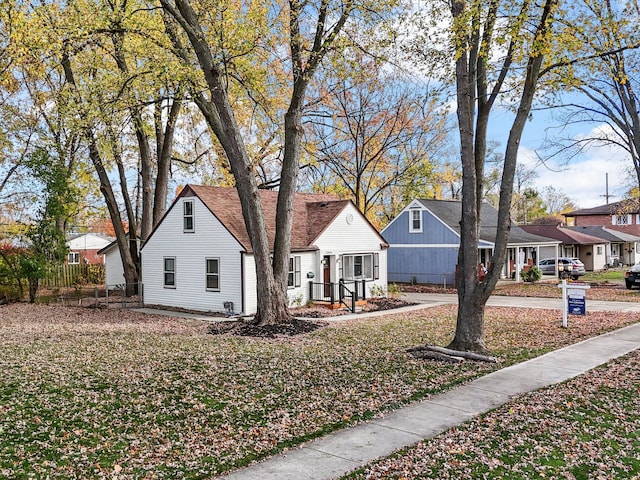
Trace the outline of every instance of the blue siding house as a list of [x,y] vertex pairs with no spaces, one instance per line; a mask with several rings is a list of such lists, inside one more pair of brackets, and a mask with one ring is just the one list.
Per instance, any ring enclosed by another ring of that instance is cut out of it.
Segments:
[[[381,233],[388,244],[388,281],[393,282],[453,285],[460,242],[460,223],[462,209],[460,201],[415,199],[405,209],[383,229]],[[519,264],[537,264],[536,260],[549,251],[556,251],[559,241],[528,233],[516,226],[512,226],[509,234],[508,257],[502,276],[510,279]],[[498,211],[490,204],[484,203],[481,212],[480,240],[478,245],[480,262],[486,265],[492,255],[497,225]]]

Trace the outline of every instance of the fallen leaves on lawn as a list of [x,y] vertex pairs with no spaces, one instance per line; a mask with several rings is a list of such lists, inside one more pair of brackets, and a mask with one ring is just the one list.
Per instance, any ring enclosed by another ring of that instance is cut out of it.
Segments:
[[[292,338],[258,338],[207,334],[208,322],[142,314],[127,310],[101,310],[54,306],[15,304],[0,307],[0,340],[3,346],[0,370],[0,477],[151,478],[210,477],[345,425],[370,417],[410,400],[437,393],[498,368],[492,365],[465,364],[446,366],[412,359],[405,350],[420,343],[447,345],[455,328],[455,306],[446,306],[368,319],[334,321],[322,329]],[[571,321],[569,330],[560,328],[559,312],[488,308],[485,322],[488,346],[504,365],[636,320],[633,314],[592,314]]]
[[[557,298],[561,298],[561,289],[557,287],[560,282],[548,282],[531,284],[527,283],[514,283],[510,284],[504,284],[497,286],[492,295],[528,297]],[[619,301],[628,302],[636,302],[640,301],[640,291],[636,290],[627,290],[623,284],[611,284],[606,286],[598,285],[586,291],[586,296],[587,300]],[[571,288],[572,282],[568,282],[568,287]],[[581,282],[575,282],[580,284]]]
[[477,418],[459,428],[455,428],[392,457],[372,464],[363,471],[348,477],[354,480],[435,478],[442,479],[509,478],[591,478],[595,479],[624,478],[639,478],[640,466],[637,453],[640,449],[640,389],[640,352],[636,352],[567,382],[519,397],[509,404]]

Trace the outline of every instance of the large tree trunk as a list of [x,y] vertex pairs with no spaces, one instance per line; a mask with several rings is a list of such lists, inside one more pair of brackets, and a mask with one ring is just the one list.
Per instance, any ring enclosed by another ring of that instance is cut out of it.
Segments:
[[39,279],[37,278],[31,278],[28,280],[29,286],[29,302],[31,303],[35,303],[36,298],[39,287]]
[[[124,229],[121,218],[118,204],[110,180],[99,151],[97,142],[91,125],[85,125],[83,129],[83,134],[89,149],[89,156],[94,166],[100,182],[100,188],[106,203],[114,229],[117,243],[122,260],[127,293],[133,293],[137,288],[137,283],[139,280],[138,269],[132,257],[127,240],[127,234]],[[62,60],[62,65],[66,81],[75,89],[76,85],[70,59],[65,51]],[[79,105],[83,105],[81,99],[77,99]]]
[[274,274],[276,283],[280,285],[283,292],[286,292],[289,267],[289,260],[291,245],[291,235],[293,216],[294,199],[299,169],[298,159],[300,155],[302,135],[302,101],[306,84],[299,82],[294,87],[294,94],[289,108],[285,116],[285,132],[284,159],[281,174],[277,206],[276,223],[276,232],[274,246]]
[[[485,350],[483,335],[483,322],[484,304],[480,295],[477,273],[478,250],[479,214],[477,196],[479,179],[476,169],[476,155],[480,153],[474,149],[474,105],[476,100],[475,89],[475,74],[476,66],[466,53],[459,56],[456,61],[456,88],[458,105],[457,112],[461,151],[462,173],[462,191],[461,240],[458,255],[457,277],[458,303],[458,311],[455,338],[447,348],[459,350]],[[456,1],[452,3],[453,18],[458,18],[464,14],[465,6],[464,1]],[[467,50],[466,45],[460,44],[456,48]]]
[[[132,105],[129,108],[138,145],[138,149],[140,164],[140,170],[142,206],[142,213],[139,221],[140,225],[140,236],[143,241],[147,238],[151,231],[153,226],[153,174],[151,150],[144,120],[142,114],[138,105]],[[129,70],[124,52],[124,30],[120,30],[113,33],[111,36],[114,48],[114,56],[119,70],[124,76],[129,75]],[[130,234],[135,237],[138,232],[130,227]],[[135,219],[135,223],[138,224],[138,219]],[[130,224],[132,220],[130,217]]]
[[86,136],[89,147],[89,155],[94,165],[100,181],[100,189],[102,193],[110,215],[116,237],[116,241],[118,246],[122,261],[127,294],[134,294],[137,290],[137,284],[139,280],[138,269],[131,252],[128,240],[127,233],[124,228],[117,201],[107,172],[102,161],[96,142],[90,129],[87,129]]
[[131,108],[134,127],[138,144],[140,163],[140,169],[142,193],[142,213],[140,221],[140,237],[143,242],[150,234],[153,227],[153,175],[151,150],[148,137],[145,131],[144,121],[140,113],[137,108]]
[[477,286],[474,290],[462,298],[458,306],[456,329],[454,338],[447,348],[454,350],[481,352],[488,352],[484,340],[484,310],[486,301]]
[[153,227],[159,223],[165,213],[168,194],[168,181],[169,179],[174,137],[178,118],[182,107],[183,99],[182,92],[176,92],[168,112],[165,126],[162,125],[162,101],[158,99],[156,103],[156,112],[154,120],[156,136],[156,141],[157,169],[153,203]]
[[[353,2],[347,0],[334,20],[327,2],[323,1],[318,9],[313,41],[307,44],[301,33],[301,26],[307,19],[303,13],[304,2],[289,1],[289,43],[293,75],[293,87],[289,109],[285,117],[284,154],[278,198],[273,264],[271,260],[263,212],[258,193],[256,175],[244,143],[230,103],[220,65],[215,60],[197,16],[188,0],[174,0],[175,5],[169,0],[160,0],[161,4],[182,27],[189,39],[208,86],[210,98],[207,102],[201,95],[196,101],[223,148],[232,170],[243,209],[244,220],[251,240],[256,266],[257,279],[258,309],[255,320],[259,324],[281,322],[290,320],[286,287],[290,249],[293,212],[293,197],[296,187],[299,165],[300,147],[303,130],[301,121],[302,109],[306,89],[320,62],[344,26],[354,6]],[[186,55],[177,38],[173,36],[174,43],[179,54]]]
[[[474,27],[471,35],[456,35],[458,55],[456,61],[457,110],[461,145],[461,157],[463,174],[462,201],[461,237],[458,259],[458,273],[457,282],[459,302],[455,336],[449,347],[457,350],[486,352],[483,325],[485,305],[498,280],[506,258],[510,222],[510,211],[518,149],[525,123],[530,113],[542,62],[544,57],[542,51],[533,51],[541,45],[531,46],[521,98],[509,136],[506,149],[499,204],[498,221],[494,250],[489,271],[482,282],[478,277],[478,253],[483,174],[486,149],[486,137],[490,111],[512,64],[513,46],[509,47],[492,92],[487,92],[487,59],[479,53],[483,50],[482,43],[491,41],[496,20],[499,2],[491,1],[487,16],[482,16],[476,11],[471,23]],[[550,24],[550,19],[557,0],[545,0],[535,34],[537,40],[544,43]],[[462,24],[468,22],[466,1],[456,0],[451,5],[454,22]],[[481,37],[478,27],[479,18],[485,18]],[[526,2],[522,5],[525,12],[528,7]]]
[[175,9],[168,0],[160,0],[163,7],[182,25],[192,45],[208,86],[210,99],[206,99],[202,96],[197,96],[196,101],[208,124],[220,142],[224,150],[236,182],[236,187],[242,206],[242,212],[252,246],[256,270],[257,288],[257,312],[254,318],[254,322],[261,325],[285,322],[291,320],[286,292],[281,283],[276,281],[270,255],[271,249],[269,244],[262,205],[257,186],[254,168],[244,143],[218,66],[213,57],[195,12],[187,0],[175,0]]

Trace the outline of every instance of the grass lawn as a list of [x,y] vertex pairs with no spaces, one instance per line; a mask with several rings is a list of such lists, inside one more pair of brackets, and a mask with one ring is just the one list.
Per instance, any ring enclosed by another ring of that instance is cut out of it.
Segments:
[[626,268],[619,268],[613,269],[613,268],[606,271],[588,272],[580,279],[584,281],[611,282],[616,282],[622,284],[624,280]]
[[437,478],[442,479],[546,479],[612,479],[637,478],[640,474],[640,391],[640,352],[636,351],[631,354],[564,383],[524,395],[512,402],[467,423],[388,458],[346,477],[352,480]]
[[559,311],[497,308],[487,308],[485,326],[488,347],[500,358],[500,365],[467,363],[454,365],[415,360],[404,351],[425,342],[446,346],[455,328],[455,307],[440,307],[370,319],[334,321],[316,332],[292,338],[265,339],[210,335],[204,322],[146,315],[124,310],[97,310],[55,306],[20,304],[0,306],[0,341],[3,347],[0,369],[0,478],[208,478],[301,442],[413,400],[435,394],[495,369],[636,321],[637,315],[592,313],[572,319],[570,329],[561,329]]
[[[550,280],[545,277],[544,281],[533,284],[527,283],[504,283],[497,286],[493,293],[494,295],[557,298],[561,298],[561,289],[557,287],[560,281]],[[585,292],[587,301],[592,300],[618,301],[625,302],[636,302],[640,301],[640,290],[636,289],[630,290],[626,289],[623,282],[592,281],[597,283],[597,288],[593,287]],[[582,277],[577,283],[584,283]],[[569,287],[574,282],[569,282]]]

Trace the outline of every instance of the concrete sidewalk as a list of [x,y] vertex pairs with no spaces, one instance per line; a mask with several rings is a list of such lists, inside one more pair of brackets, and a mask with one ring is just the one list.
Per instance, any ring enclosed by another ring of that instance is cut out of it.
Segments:
[[[330,434],[297,448],[221,477],[227,480],[315,480],[332,479],[365,465],[379,457],[385,457],[402,448],[410,446],[423,439],[432,437],[472,418],[506,403],[515,396],[567,380],[640,347],[640,324],[636,324],[549,353],[528,361],[499,370],[445,393],[397,410],[381,418]],[[549,299],[519,299],[528,301],[526,307],[541,308],[541,304],[533,300],[541,300],[546,308],[550,308]],[[627,306],[607,305],[615,311],[640,311],[636,310],[615,310]],[[448,302],[433,299],[434,303],[451,303],[451,298]],[[620,302],[601,302],[611,304]]]

